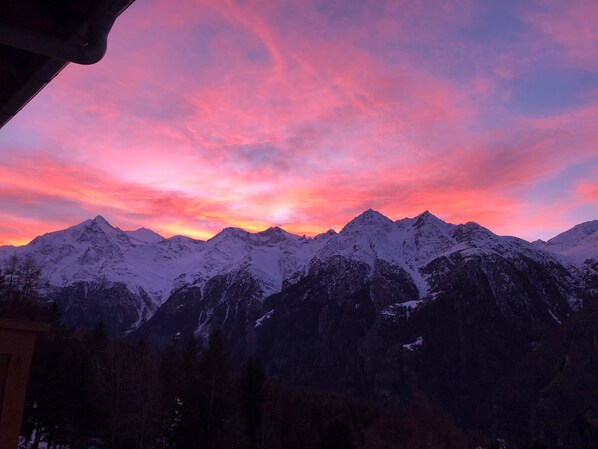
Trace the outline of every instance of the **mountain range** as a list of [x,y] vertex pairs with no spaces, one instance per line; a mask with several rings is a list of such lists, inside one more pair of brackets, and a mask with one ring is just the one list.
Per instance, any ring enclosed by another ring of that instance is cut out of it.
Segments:
[[473,222],[456,225],[444,222],[427,211],[415,217],[394,221],[370,209],[349,222],[339,233],[331,230],[311,238],[293,235],[276,226],[256,234],[230,227],[205,242],[182,236],[165,238],[144,227],[135,231],[120,231],[100,216],[64,230],[46,234],[21,247],[0,247],[0,263],[12,255],[30,254],[43,266],[44,296],[59,305],[65,324],[88,329],[101,320],[112,335],[145,340],[161,348],[192,335],[203,338],[217,328],[225,334],[233,364],[257,353],[264,360],[269,374],[307,386],[349,394],[386,403],[399,403],[414,392],[423,392],[439,401],[462,423],[491,428],[521,442],[541,434],[549,443],[565,438],[572,448],[598,433],[598,411],[581,411],[574,430],[550,437],[555,413],[541,413],[544,402],[536,401],[533,427],[503,425],[490,411],[500,406],[513,408],[529,414],[528,406],[505,404],[504,398],[496,395],[506,382],[521,382],[514,370],[545,349],[572,320],[580,321],[594,309],[598,290],[598,220],[583,223],[545,242],[499,236]]
[[[274,294],[308,274],[310,267],[337,258],[364,263],[373,274],[376,263],[386,262],[402,271],[414,289],[408,301],[421,301],[432,293],[435,281],[428,267],[435,262],[458,255],[468,258],[494,255],[509,260],[522,256],[543,264],[554,264],[564,267],[572,278],[578,278],[586,260],[591,261],[598,257],[598,220],[583,223],[549,240],[530,243],[514,237],[500,237],[472,222],[460,225],[447,224],[427,211],[416,217],[393,221],[375,211],[368,210],[351,221],[338,233],[332,230],[312,238],[295,236],[277,227],[253,234],[238,228],[227,228],[206,242],[182,236],[166,238],[144,227],[134,231],[123,231],[111,225],[100,216],[63,230],[39,236],[25,246],[17,247],[8,246],[0,247],[0,261],[12,255],[32,254],[41,265],[50,295],[82,284],[93,285],[98,289],[115,289],[125,291],[135,308],[135,313],[128,313],[119,320],[107,319],[116,332],[130,332],[151,318],[170,296],[182,288],[195,286],[203,289],[210,279],[240,272],[247,273],[256,283],[260,300]],[[573,294],[568,300],[569,306],[575,309],[579,306],[579,298]]]

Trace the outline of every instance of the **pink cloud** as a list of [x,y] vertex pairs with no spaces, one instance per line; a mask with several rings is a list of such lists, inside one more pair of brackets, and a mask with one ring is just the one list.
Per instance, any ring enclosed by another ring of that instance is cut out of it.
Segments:
[[[334,227],[339,228],[360,211],[373,206],[395,219],[429,210],[453,222],[476,220],[500,232],[529,235],[561,221],[531,207],[524,192],[570,164],[591,159],[598,142],[596,105],[578,106],[547,118],[524,118],[508,109],[511,89],[503,84],[518,78],[541,57],[530,51],[538,42],[501,42],[497,49],[457,39],[458,31],[476,24],[487,11],[477,2],[413,2],[366,2],[353,12],[345,2],[285,2],[179,1],[176,9],[166,0],[136,4],[116,24],[108,57],[95,67],[70,66],[16,119],[19,132],[37,136],[20,155],[11,150],[11,144],[0,141],[0,196],[14,204],[29,204],[39,212],[38,222],[30,218],[30,235],[101,213],[121,227],[147,226],[165,234],[186,233],[205,239],[229,224],[257,231],[275,223],[295,232],[313,234]],[[589,60],[593,50],[582,46],[576,54],[572,46],[590,33],[571,30],[584,16],[574,7],[563,13],[567,26],[557,24],[558,7],[525,16],[533,26],[568,49],[571,61]],[[61,222],[50,218],[43,224],[42,200],[68,211]],[[12,231],[0,231],[3,241],[23,241]],[[586,4],[585,15],[592,16],[594,9]],[[12,214],[6,222],[18,222],[18,215]]]
[[582,183],[577,186],[577,191],[580,196],[582,200],[593,203],[598,206],[598,183],[594,182],[595,183]]

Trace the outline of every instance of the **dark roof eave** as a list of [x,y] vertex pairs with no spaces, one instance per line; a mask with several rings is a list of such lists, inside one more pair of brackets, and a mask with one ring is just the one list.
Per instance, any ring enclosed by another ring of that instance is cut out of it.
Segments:
[[[66,41],[62,42],[53,39],[49,41],[51,45],[47,47],[43,40],[34,35],[30,36],[34,45],[30,48],[21,48],[26,51],[33,50],[37,53],[51,55],[57,49],[57,57],[47,56],[46,61],[33,74],[29,75],[25,82],[0,106],[0,129],[7,123],[57,75],[68,64],[69,59],[75,63],[88,64],[96,63],[104,56],[108,34],[116,18],[132,4],[135,0],[105,0],[96,7],[89,17],[79,24],[79,30]],[[87,42],[81,42],[81,30],[86,30],[88,37]],[[23,32],[22,37],[25,41],[29,40]],[[52,53],[45,53],[48,47]],[[10,32],[6,35],[10,42]]]
[[15,91],[12,97],[8,101],[4,103],[0,109],[0,129],[7,123],[27,104],[69,63],[53,59],[49,59],[33,74],[27,80],[19,89]]

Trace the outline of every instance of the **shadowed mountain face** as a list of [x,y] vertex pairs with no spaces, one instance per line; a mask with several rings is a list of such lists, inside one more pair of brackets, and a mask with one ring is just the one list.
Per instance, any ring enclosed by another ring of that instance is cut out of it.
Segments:
[[371,272],[365,264],[341,258],[319,265],[314,264],[306,277],[296,284],[267,299],[263,305],[268,311],[257,330],[258,343],[256,348],[268,365],[270,374],[296,380],[302,383],[384,401],[399,401],[411,392],[421,390],[441,400],[460,420],[467,421],[482,397],[486,397],[508,372],[514,359],[529,351],[571,311],[562,277],[568,278],[567,272],[558,266],[545,265],[527,258],[506,259],[496,255],[479,255],[470,259],[457,253],[426,266],[424,271],[437,276],[429,294],[418,300],[412,300],[417,289],[405,271],[380,261]]
[[596,297],[596,232],[593,222],[582,224],[548,242],[531,243],[512,237],[501,237],[476,224],[449,225],[428,212],[395,222],[370,209],[347,224],[339,233],[331,231],[313,238],[297,237],[277,227],[255,234],[230,227],[205,243],[180,236],[165,239],[149,230],[122,231],[98,217],[66,230],[44,235],[21,248],[0,248],[0,258],[30,253],[43,265],[48,284],[47,297],[59,305],[67,324],[89,328],[102,319],[112,334],[144,339],[159,347],[192,335],[205,337],[216,328],[226,335],[234,364],[257,352],[266,364],[269,374],[307,385],[387,402],[400,402],[417,390],[439,399],[463,424],[471,421],[484,400],[494,401],[492,394],[511,373],[515,361],[531,353],[571,315],[593,303]]
[[594,447],[598,439],[598,365],[598,307],[592,305],[578,312],[562,325],[554,329],[536,350],[526,354],[515,364],[499,387],[479,409],[476,418],[476,425],[494,435],[501,435],[511,441],[520,442],[540,440],[548,447],[564,447],[571,448]]

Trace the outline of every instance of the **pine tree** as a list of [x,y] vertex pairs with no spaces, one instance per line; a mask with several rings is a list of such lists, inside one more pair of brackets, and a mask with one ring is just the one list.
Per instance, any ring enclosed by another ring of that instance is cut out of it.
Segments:
[[201,430],[204,447],[209,448],[213,447],[215,436],[221,427],[228,411],[230,398],[230,384],[229,380],[230,372],[223,336],[218,330],[210,335],[207,348],[203,351],[199,367],[199,384],[200,402],[203,406],[201,412]]
[[14,253],[8,260],[4,268],[0,269],[0,316],[11,318],[24,319],[48,319],[48,315],[51,315],[51,311],[39,305],[39,291],[41,284],[41,276],[42,268],[36,261],[33,256],[29,254],[20,258]]
[[202,447],[200,427],[201,423],[199,385],[199,346],[196,339],[191,335],[177,359],[178,368],[170,372],[178,387],[174,391],[172,417],[173,421],[170,429],[176,449],[193,449]]
[[241,402],[244,418],[245,428],[251,449],[260,448],[259,437],[262,424],[262,414],[263,404],[266,398],[266,375],[261,360],[257,357],[252,357],[246,361],[242,368],[240,383],[240,390]]

